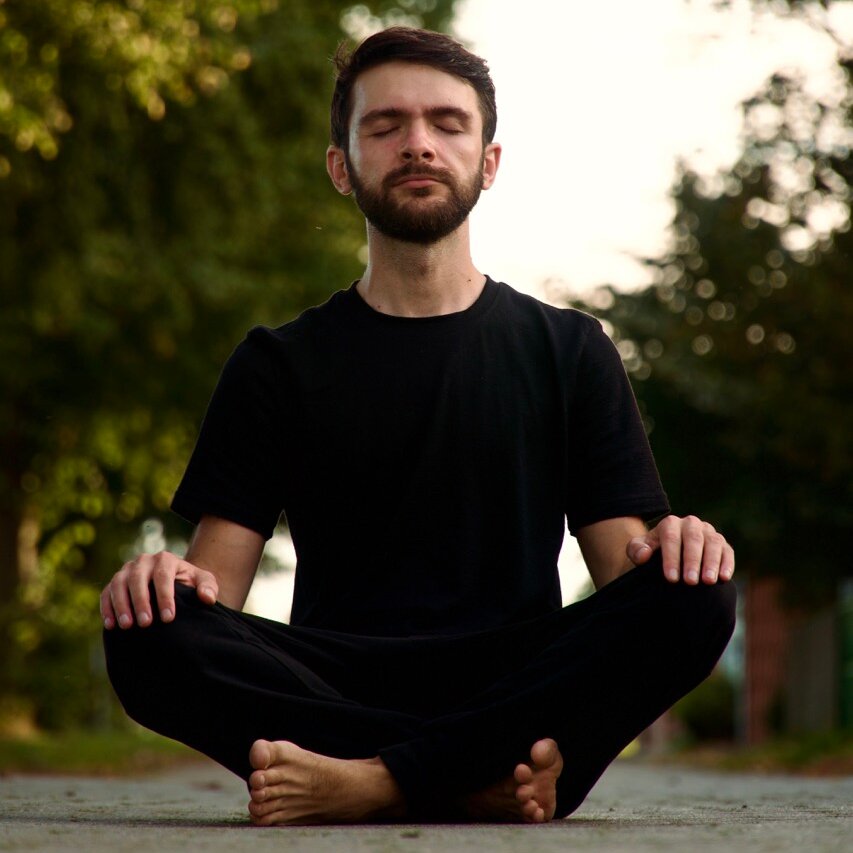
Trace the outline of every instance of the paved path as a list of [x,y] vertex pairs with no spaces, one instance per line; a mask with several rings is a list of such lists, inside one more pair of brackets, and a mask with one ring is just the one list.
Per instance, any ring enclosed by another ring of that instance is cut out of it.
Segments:
[[0,850],[33,851],[170,851],[174,850],[327,853],[370,851],[381,853],[474,853],[542,853],[593,850],[597,853],[658,851],[775,853],[853,850],[853,778],[826,780],[712,773],[617,762],[605,775],[582,808],[571,819],[542,826],[378,826],[257,829],[244,818],[247,798],[242,782],[214,765],[201,765],[139,780],[12,776],[0,777]]

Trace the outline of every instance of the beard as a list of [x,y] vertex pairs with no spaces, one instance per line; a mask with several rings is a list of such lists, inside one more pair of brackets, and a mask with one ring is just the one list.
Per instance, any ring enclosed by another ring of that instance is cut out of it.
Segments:
[[[361,181],[347,155],[347,166],[355,202],[369,223],[381,233],[391,238],[405,242],[427,245],[437,242],[455,231],[466,219],[478,200],[482,188],[484,159],[468,182],[460,183],[448,170],[410,163],[386,175],[378,189],[368,187]],[[443,200],[435,199],[428,203],[418,203],[418,199],[428,198],[436,192],[436,187],[422,187],[407,191],[412,197],[399,201],[391,196],[396,183],[409,175],[427,176],[445,185],[448,197]]]

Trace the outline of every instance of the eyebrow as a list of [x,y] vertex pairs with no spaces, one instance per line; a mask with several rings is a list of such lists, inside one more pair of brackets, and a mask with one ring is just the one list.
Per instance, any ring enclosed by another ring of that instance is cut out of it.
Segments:
[[[440,118],[454,118],[466,125],[470,125],[473,117],[470,112],[461,108],[450,105],[446,106],[438,106],[427,108],[423,113],[431,119]],[[412,115],[411,111],[395,107],[373,109],[360,118],[359,125],[363,126],[382,119],[398,119],[408,117]]]

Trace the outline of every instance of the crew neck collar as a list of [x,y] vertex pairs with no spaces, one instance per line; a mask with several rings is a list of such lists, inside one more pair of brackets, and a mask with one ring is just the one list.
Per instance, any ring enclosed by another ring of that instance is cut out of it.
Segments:
[[467,321],[480,316],[490,308],[496,297],[499,289],[498,284],[486,275],[483,287],[476,300],[468,307],[460,311],[445,314],[411,317],[388,314],[379,311],[370,306],[357,290],[359,279],[353,282],[345,293],[353,307],[362,316],[377,322],[415,325],[430,324],[450,324],[462,321]]

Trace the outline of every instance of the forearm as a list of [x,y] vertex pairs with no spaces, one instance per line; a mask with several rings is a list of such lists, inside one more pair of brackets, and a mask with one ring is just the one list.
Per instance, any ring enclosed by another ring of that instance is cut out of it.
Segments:
[[204,516],[196,527],[185,558],[189,562],[214,574],[219,586],[218,601],[234,609],[242,609],[245,602],[263,552],[264,540],[259,534],[232,522],[212,516]]
[[647,527],[639,517],[621,517],[598,522],[580,529],[576,536],[586,565],[597,590],[634,567],[626,552],[627,545],[632,538],[644,535],[647,531]]

